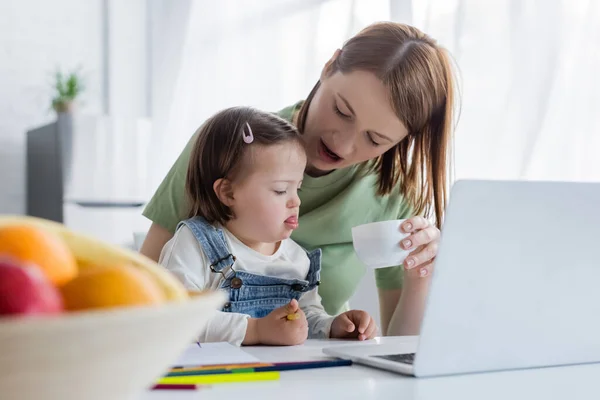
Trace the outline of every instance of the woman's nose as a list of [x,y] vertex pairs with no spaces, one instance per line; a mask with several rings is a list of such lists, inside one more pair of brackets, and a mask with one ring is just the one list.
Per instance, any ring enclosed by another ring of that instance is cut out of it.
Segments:
[[354,153],[355,143],[357,137],[357,133],[352,130],[338,131],[333,137],[333,142],[334,149],[332,149],[336,154],[342,158],[349,158]]

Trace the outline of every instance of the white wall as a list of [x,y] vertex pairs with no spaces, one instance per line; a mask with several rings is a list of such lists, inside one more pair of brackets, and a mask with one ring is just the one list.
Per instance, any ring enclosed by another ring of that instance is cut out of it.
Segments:
[[51,122],[56,118],[54,112],[50,111],[51,91],[50,87],[56,67],[67,70],[82,66],[86,87],[78,113],[97,115],[107,112],[114,116],[145,117],[150,114],[148,27],[147,0],[52,0],[1,0],[0,8],[0,213],[25,213],[25,132],[29,129]]
[[108,5],[108,56],[107,60],[108,70],[108,112],[113,116],[140,117],[150,116],[149,86],[150,56],[149,50],[150,38],[147,0],[106,0]]
[[170,111],[173,106],[174,98],[183,60],[183,51],[191,12],[192,0],[151,0],[148,5],[148,12],[151,27],[150,38],[151,45],[150,52],[150,72],[151,113],[153,120],[153,134],[149,154],[149,159],[153,160],[148,167],[150,192],[149,197],[153,195],[155,189],[161,182],[174,160],[174,157],[165,157],[165,149],[173,138],[172,133],[166,134],[165,130],[171,117]]
[[49,85],[52,81],[53,70],[58,67],[70,69],[80,65],[84,67],[88,85],[82,109],[91,112],[99,112],[101,108],[101,68],[102,64],[101,27],[101,0],[55,0],[51,1],[37,0],[2,0],[0,6],[0,213],[21,213],[25,211],[25,131],[29,128],[52,121],[55,115],[49,111],[50,97]]

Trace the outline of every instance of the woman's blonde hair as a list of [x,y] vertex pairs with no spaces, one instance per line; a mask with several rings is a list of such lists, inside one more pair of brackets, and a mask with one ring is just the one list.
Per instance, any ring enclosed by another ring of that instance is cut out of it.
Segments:
[[[378,194],[383,195],[389,194],[399,185],[400,191],[414,208],[414,213],[430,217],[434,214],[437,227],[441,227],[451,179],[452,156],[451,152],[453,124],[455,80],[449,54],[430,37],[414,27],[399,23],[386,22],[370,25],[345,43],[339,55],[329,67],[325,74],[347,73],[357,70],[372,72],[388,87],[391,104],[396,114],[409,131],[408,137],[376,159],[370,166],[378,173]],[[311,101],[320,86],[319,80],[309,95],[298,114],[298,127],[301,133],[304,129]]]

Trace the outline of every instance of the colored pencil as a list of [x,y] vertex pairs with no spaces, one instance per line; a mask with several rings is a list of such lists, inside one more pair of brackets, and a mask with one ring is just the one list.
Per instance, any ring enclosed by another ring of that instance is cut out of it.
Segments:
[[168,376],[160,378],[157,383],[160,384],[206,384],[206,385],[222,383],[245,382],[279,380],[279,372],[249,372],[247,373],[229,373],[205,375],[177,376]]
[[192,384],[157,384],[152,387],[152,390],[197,390],[202,388],[204,386]]
[[228,364],[212,364],[196,366],[175,366],[170,368],[170,372],[197,370],[233,369],[236,368],[250,368],[266,366],[271,366],[274,364],[270,363],[258,362],[256,363]]
[[352,360],[338,359],[335,360],[326,360],[299,362],[281,363],[276,363],[251,367],[239,366],[232,368],[225,367],[220,369],[212,367],[205,369],[201,367],[172,370],[166,375],[167,377],[186,376],[196,376],[209,375],[228,374],[251,373],[298,370],[347,366],[352,365]]
[[300,316],[300,315],[296,313],[292,314],[288,314],[286,318],[291,321],[296,320],[301,317]]

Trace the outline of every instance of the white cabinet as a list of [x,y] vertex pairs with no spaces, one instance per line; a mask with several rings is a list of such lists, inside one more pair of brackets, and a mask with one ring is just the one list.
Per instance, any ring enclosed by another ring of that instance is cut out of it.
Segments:
[[151,137],[151,123],[149,119],[62,114],[56,122],[31,131],[27,133],[27,214],[62,222],[74,229],[113,243],[133,246],[133,232],[145,231],[150,224],[141,214],[144,205],[151,194],[148,184],[148,148]]
[[143,206],[139,207],[94,207],[84,206],[74,203],[66,203],[64,207],[64,223],[72,229],[84,233],[91,235],[108,242],[125,246],[130,248],[134,248],[134,232],[145,232],[150,227],[151,222],[142,216]]

